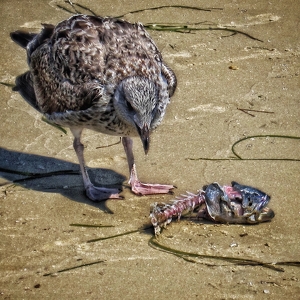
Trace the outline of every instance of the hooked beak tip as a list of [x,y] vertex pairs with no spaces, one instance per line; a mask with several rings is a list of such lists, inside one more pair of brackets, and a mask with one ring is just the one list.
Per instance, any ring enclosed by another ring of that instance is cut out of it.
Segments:
[[144,151],[146,156],[147,155],[149,150],[149,146],[147,150],[144,146]]
[[144,125],[143,128],[138,128],[138,130],[140,137],[142,141],[143,146],[145,154],[146,155],[148,154],[150,143],[150,134],[148,126]]

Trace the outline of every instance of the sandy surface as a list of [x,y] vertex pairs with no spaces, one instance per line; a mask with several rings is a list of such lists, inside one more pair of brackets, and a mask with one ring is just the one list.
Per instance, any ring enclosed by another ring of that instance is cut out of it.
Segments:
[[[124,152],[120,144],[104,148],[97,148],[118,142],[118,138],[86,131],[83,138],[86,148],[86,159],[95,183],[102,184],[124,184],[124,201],[107,201],[99,204],[91,203],[85,196],[70,132],[66,135],[43,122],[40,115],[6,84],[13,84],[16,76],[27,69],[25,52],[10,40],[9,32],[19,29],[38,31],[41,23],[57,23],[71,15],[56,5],[68,6],[62,1],[48,0],[22,1],[2,0],[0,4],[1,18],[0,92],[1,96],[0,158],[1,178],[0,209],[1,233],[0,299],[165,299],[173,297],[180,299],[284,299],[299,299],[300,292],[299,175],[300,97],[299,82],[299,20],[300,8],[297,1],[211,1],[209,6],[223,9],[207,11],[173,8],[144,11],[124,16],[128,21],[192,23],[203,22],[216,28],[221,26],[247,33],[261,41],[234,32],[217,30],[204,30],[187,33],[150,31],[166,60],[178,76],[178,87],[163,123],[153,135],[150,153],[145,157],[139,139],[134,143],[139,175],[142,180],[150,182],[171,183],[177,186],[176,196],[188,190],[194,192],[205,184],[217,181],[222,184],[229,183],[233,180],[260,188],[272,196],[270,207],[277,213],[273,221],[255,226],[223,225],[185,220],[174,222],[159,237],[158,242],[170,248],[204,256],[190,258],[192,262],[149,246],[148,241],[153,235],[152,229],[91,243],[86,241],[133,231],[149,223],[149,207],[152,202],[172,200],[172,195],[144,197],[134,196],[127,187],[128,170]],[[80,4],[87,6],[98,14],[116,16],[135,10],[169,4],[196,5],[191,1],[152,1],[147,4],[128,1],[95,1],[80,0]],[[294,262],[299,264],[275,265],[277,269],[265,266],[238,265],[219,257],[229,257],[254,260],[265,263]],[[59,175],[20,181],[26,177],[15,173],[8,173],[8,169],[19,172],[44,173],[66,170],[77,171],[72,175]],[[258,135],[278,135],[287,137],[266,137],[247,139],[237,144],[234,150],[243,160],[221,160],[234,157],[230,147],[242,138]],[[73,227],[73,223],[110,225],[115,227]],[[269,112],[251,112],[254,117],[236,108]],[[197,1],[197,6],[207,8],[208,1]],[[204,158],[220,160],[190,160]]]

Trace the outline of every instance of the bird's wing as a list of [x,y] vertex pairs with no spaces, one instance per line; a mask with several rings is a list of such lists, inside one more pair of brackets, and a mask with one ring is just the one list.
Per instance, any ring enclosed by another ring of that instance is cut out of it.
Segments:
[[31,50],[30,46],[39,45],[32,51],[28,52],[32,77],[36,98],[41,111],[50,114],[56,112],[64,112],[68,110],[77,111],[86,109],[92,106],[97,97],[103,94],[103,83],[102,79],[104,59],[103,56],[103,47],[99,41],[98,33],[94,26],[89,26],[85,23],[77,24],[73,24],[70,20],[66,20],[57,25],[49,38],[45,38],[46,36],[45,29],[31,41],[27,47],[27,51]]
[[31,106],[39,111],[40,111],[35,94],[35,93],[32,80],[31,73],[32,72],[28,71],[23,74],[19,75],[16,79],[16,85],[13,89],[13,91],[18,91],[21,95]]

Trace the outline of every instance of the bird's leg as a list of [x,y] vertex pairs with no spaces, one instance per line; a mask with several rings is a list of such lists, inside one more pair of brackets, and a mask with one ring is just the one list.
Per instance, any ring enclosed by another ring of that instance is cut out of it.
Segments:
[[129,168],[130,176],[129,184],[131,185],[131,188],[134,193],[139,195],[160,194],[172,193],[171,190],[175,187],[172,185],[150,184],[143,183],[139,181],[137,175],[136,166],[134,162],[134,158],[132,149],[133,147],[133,142],[131,138],[127,137],[122,137],[122,141],[127,158]]
[[93,201],[98,201],[105,200],[110,198],[117,199],[122,199],[122,198],[119,194],[120,190],[119,189],[100,187],[95,187],[91,182],[85,166],[84,156],[83,151],[84,153],[84,147],[80,140],[82,129],[80,128],[71,128],[71,132],[73,133],[74,137],[74,139],[73,146],[78,158],[83,179],[84,185],[86,192],[86,196]]

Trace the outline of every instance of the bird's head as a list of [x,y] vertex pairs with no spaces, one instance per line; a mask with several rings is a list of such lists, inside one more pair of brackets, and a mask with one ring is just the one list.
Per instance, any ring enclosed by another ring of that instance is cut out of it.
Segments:
[[121,119],[129,125],[135,127],[142,141],[146,155],[149,149],[151,124],[155,116],[156,110],[157,110],[158,96],[157,88],[153,82],[145,77],[134,76],[124,79],[118,86],[114,95],[114,106]]

